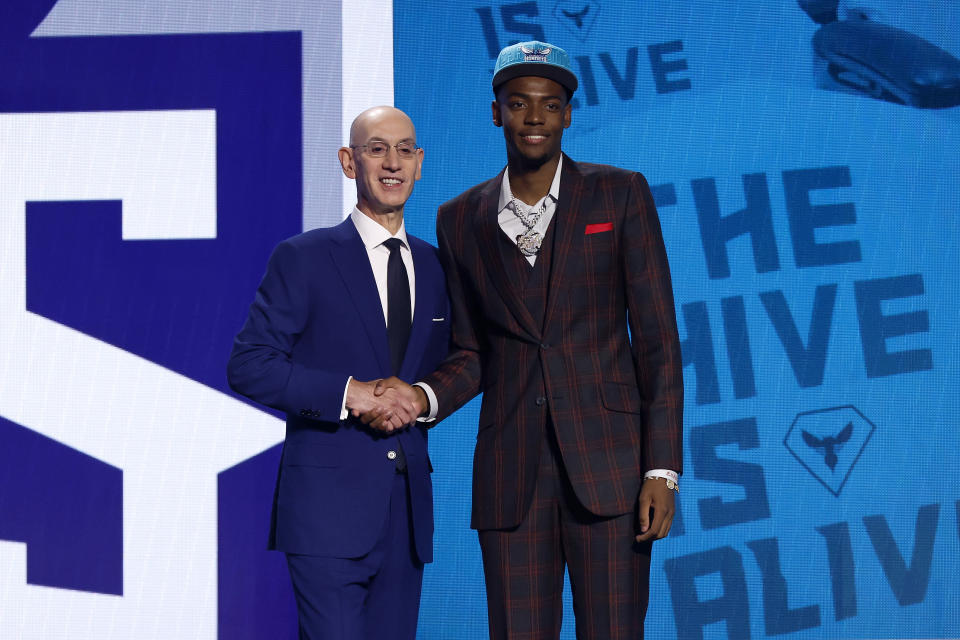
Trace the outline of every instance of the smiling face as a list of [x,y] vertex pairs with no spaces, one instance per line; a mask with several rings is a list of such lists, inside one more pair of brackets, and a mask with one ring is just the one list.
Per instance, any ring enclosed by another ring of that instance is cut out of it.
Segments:
[[[392,107],[375,107],[364,112],[355,119],[351,128],[350,146],[339,149],[339,157],[345,176],[356,180],[358,209],[365,214],[372,217],[394,214],[402,214],[405,203],[412,193],[414,182],[420,179],[423,153],[419,148],[411,157],[402,158],[394,146],[402,142],[416,143],[416,135],[412,121],[405,113]],[[365,146],[378,142],[386,144],[388,153],[382,157],[373,157]]]
[[492,104],[493,123],[503,128],[509,158],[531,168],[537,168],[559,157],[563,130],[571,125],[571,107],[567,100],[567,92],[560,84],[550,79],[534,76],[520,76],[505,83],[498,88],[496,100]]

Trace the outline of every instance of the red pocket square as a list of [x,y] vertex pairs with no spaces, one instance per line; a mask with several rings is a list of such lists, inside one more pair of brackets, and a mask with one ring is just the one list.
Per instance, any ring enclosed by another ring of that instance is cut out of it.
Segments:
[[606,223],[588,224],[585,228],[585,235],[587,235],[609,231],[613,230],[613,222],[608,222]]

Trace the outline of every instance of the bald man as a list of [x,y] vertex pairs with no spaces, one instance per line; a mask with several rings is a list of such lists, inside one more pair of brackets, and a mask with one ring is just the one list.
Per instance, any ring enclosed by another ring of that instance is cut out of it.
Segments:
[[[301,639],[415,638],[424,563],[432,561],[432,495],[426,428],[415,420],[420,410],[394,393],[374,397],[375,380],[395,375],[412,383],[434,370],[448,351],[450,316],[444,276],[434,247],[404,232],[403,208],[421,174],[423,156],[410,117],[393,107],[375,107],[360,114],[351,126],[350,143],[337,152],[345,175],[356,181],[357,204],[346,220],[335,227],[311,230],[280,243],[273,252],[244,326],[237,336],[227,368],[230,387],[253,400],[286,413],[286,434],[273,507],[269,547],[286,553],[297,602]],[[355,418],[373,409],[391,417],[387,432],[373,431]]]

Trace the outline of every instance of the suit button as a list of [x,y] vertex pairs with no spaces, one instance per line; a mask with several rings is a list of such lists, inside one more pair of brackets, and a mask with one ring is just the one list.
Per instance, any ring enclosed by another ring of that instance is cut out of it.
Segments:
[[397,452],[393,450],[391,450],[387,452],[387,458],[391,460],[395,460],[397,457]]
[[545,404],[546,402],[546,398],[542,396],[537,398],[535,402],[537,406],[541,406]]
[[550,345],[547,343],[541,343],[540,346],[541,349],[546,350],[550,348]]

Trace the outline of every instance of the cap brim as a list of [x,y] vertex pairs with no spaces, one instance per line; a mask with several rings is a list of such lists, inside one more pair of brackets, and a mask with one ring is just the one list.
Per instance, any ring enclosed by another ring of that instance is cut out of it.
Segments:
[[576,77],[572,72],[555,65],[543,63],[519,63],[501,69],[493,78],[492,85],[495,91],[501,85],[517,77],[528,76],[544,77],[555,81],[573,93],[578,87],[578,82]]

